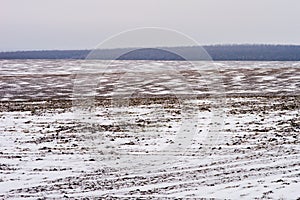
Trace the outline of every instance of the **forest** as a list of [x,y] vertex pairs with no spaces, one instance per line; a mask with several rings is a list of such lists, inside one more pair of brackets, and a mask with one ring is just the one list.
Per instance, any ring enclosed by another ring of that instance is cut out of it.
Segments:
[[152,48],[140,49],[112,49],[86,50],[49,50],[27,51],[4,52],[0,52],[0,59],[85,59],[92,52],[96,55],[95,58],[106,60],[110,59],[131,60],[185,60],[187,59],[181,57],[182,54],[189,55],[188,60],[203,60],[199,54],[204,48],[212,60],[221,61],[233,60],[240,61],[300,61],[300,45],[212,45],[210,46],[206,46],[200,47],[196,46],[186,47],[174,47],[164,48],[164,50]]

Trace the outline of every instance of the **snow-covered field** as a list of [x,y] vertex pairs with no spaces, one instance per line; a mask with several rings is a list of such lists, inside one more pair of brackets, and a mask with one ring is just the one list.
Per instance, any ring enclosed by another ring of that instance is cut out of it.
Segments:
[[[154,75],[149,72],[142,74],[144,78],[128,73],[100,73],[95,89],[87,92],[94,92],[94,98],[88,97],[87,103],[74,101],[74,93],[79,94],[81,77],[75,74],[82,72],[83,61],[47,61],[43,60],[9,61],[2,60],[0,66],[0,198],[55,198],[121,198],[228,198],[233,199],[274,198],[295,199],[299,198],[300,178],[300,106],[300,62],[217,62],[218,71],[206,68],[203,62],[198,72],[180,71],[186,82],[176,82],[172,74],[164,73]],[[182,62],[131,61],[116,61],[113,67],[136,66],[143,67],[169,65],[181,70]],[[131,93],[127,102],[121,103],[112,95],[116,93],[129,92]],[[83,106],[91,109],[83,116],[79,108]],[[216,76],[220,85],[212,84]],[[187,91],[192,91],[195,95],[189,96]],[[95,61],[90,61],[89,65],[95,66]]]

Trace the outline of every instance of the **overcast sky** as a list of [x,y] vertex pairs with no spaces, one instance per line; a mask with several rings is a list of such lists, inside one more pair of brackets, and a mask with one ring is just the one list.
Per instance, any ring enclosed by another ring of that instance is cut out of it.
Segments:
[[108,37],[124,30],[140,27],[162,27],[177,30],[190,36],[202,44],[262,43],[275,44],[300,44],[300,0],[294,0],[25,0],[0,0],[0,51],[50,49],[83,49],[92,48]]

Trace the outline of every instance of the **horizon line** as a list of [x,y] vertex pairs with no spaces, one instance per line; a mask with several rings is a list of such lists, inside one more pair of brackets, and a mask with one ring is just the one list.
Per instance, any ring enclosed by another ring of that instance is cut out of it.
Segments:
[[[285,46],[296,47],[300,47],[300,44],[283,44],[277,43],[279,44],[263,43],[228,43],[226,44],[210,44],[202,45],[196,46],[198,45],[190,46],[173,46],[167,47],[169,46],[155,47],[145,47],[147,48],[151,48],[155,49],[156,48],[166,48],[193,47],[207,47],[226,46]],[[0,51],[0,53],[7,53],[22,52],[26,52],[45,51],[83,51],[102,50],[112,50],[123,49],[142,48],[146,48],[144,47],[121,47],[119,48],[107,48],[99,49],[95,48],[75,49],[30,49],[24,50],[26,49],[20,50],[16,50]]]

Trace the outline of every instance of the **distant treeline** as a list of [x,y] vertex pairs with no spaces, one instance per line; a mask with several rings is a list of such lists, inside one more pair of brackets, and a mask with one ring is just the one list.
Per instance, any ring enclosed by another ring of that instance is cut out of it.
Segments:
[[[227,45],[214,45],[212,46],[203,46],[203,47],[211,57],[213,60],[224,61],[228,60],[249,61],[253,60],[262,61],[300,61],[300,45]],[[195,47],[174,47],[166,48],[166,50],[154,49],[143,49],[135,50],[130,52],[131,49],[112,49],[92,51],[94,54],[96,51],[96,59],[112,59],[135,60],[185,60],[180,55],[189,55],[189,60],[202,60],[201,55],[199,58],[199,51],[203,52],[201,47]],[[91,52],[91,50],[45,50],[41,51],[27,51],[5,52],[0,52],[0,59],[85,59]]]

